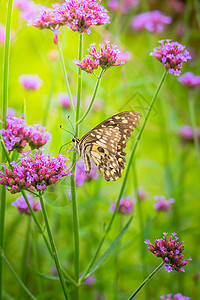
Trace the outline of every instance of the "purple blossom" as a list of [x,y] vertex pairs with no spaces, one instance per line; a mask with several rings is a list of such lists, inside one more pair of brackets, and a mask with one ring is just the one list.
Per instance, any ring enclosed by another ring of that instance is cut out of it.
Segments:
[[95,69],[97,69],[99,66],[99,60],[97,59],[94,60],[88,55],[80,61],[76,59],[73,60],[74,63],[82,69],[80,70],[86,71],[88,73],[93,73]]
[[26,0],[14,0],[13,7],[13,8],[17,8],[21,10],[20,16],[26,21],[29,21],[37,16],[38,12],[39,14],[40,5],[35,4],[34,1]]
[[[11,205],[14,206],[18,209],[20,213],[24,213],[30,215],[30,211],[26,202],[23,196],[22,196],[18,198],[13,202],[12,201]],[[33,196],[32,194],[28,194],[27,197],[29,202],[31,206],[35,212],[39,210],[41,210],[41,208],[39,200],[35,201],[34,200]]]
[[14,109],[9,107],[7,109],[7,116],[11,117],[15,117],[16,113]]
[[162,295],[160,298],[160,299],[167,300],[189,300],[192,298],[185,296],[184,296],[180,293],[176,293],[178,294],[169,294],[165,296],[166,295]]
[[186,86],[187,87],[193,88],[196,87],[200,86],[200,75],[196,76],[191,72],[188,72],[184,74],[178,78],[178,80],[181,84]]
[[[122,197],[119,204],[118,213],[127,214],[129,214],[133,212],[134,205],[134,201],[131,198],[127,197]],[[110,211],[113,212],[115,210],[116,204],[117,203],[112,203],[110,207]]]
[[[0,45],[5,43],[6,29],[6,27],[2,24],[0,22]],[[10,41],[12,39],[14,35],[12,31],[11,33],[10,37]]]
[[131,53],[130,52],[126,52],[122,50],[120,50],[122,51],[118,53],[118,56],[117,61],[121,62],[122,61],[126,62],[130,60],[131,58]]
[[[194,141],[194,137],[193,128],[191,126],[187,125],[182,125],[179,129],[179,135],[181,139],[185,142],[192,142]],[[200,144],[200,128],[197,128],[197,136],[199,144]]]
[[61,12],[62,17],[65,19],[65,24],[74,31],[79,31],[77,32],[81,33],[85,32],[89,34],[91,32],[89,28],[92,25],[102,25],[110,23],[109,21],[109,17],[107,13],[107,10],[102,6],[100,4],[101,1],[91,0],[78,0],[80,1],[74,0],[66,0],[64,4],[62,5]]
[[18,80],[20,84],[21,84],[24,89],[29,91],[36,90],[41,86],[43,82],[39,77],[39,76],[35,74],[36,75],[21,75]]
[[147,196],[147,194],[143,188],[141,187],[139,187],[137,192],[138,194],[139,200],[142,201],[146,200]]
[[46,129],[47,128],[37,124],[32,126],[30,125],[25,128],[26,135],[26,139],[29,144],[32,150],[33,149],[38,149],[43,146],[50,140],[51,136],[51,134],[50,133],[45,131]]
[[91,285],[95,283],[96,281],[96,279],[94,275],[92,275],[90,276],[84,280],[84,284],[87,285]]
[[162,40],[158,42],[160,42],[162,46],[157,47],[152,50],[154,51],[150,53],[150,56],[153,56],[161,62],[169,72],[169,73],[173,74],[177,76],[181,73],[182,63],[182,62],[186,62],[188,59],[192,59],[188,51],[184,49],[186,47],[177,42],[172,42],[168,39],[169,40]]
[[123,1],[115,0],[109,0],[108,2],[108,6],[111,11],[115,11],[119,10],[123,13],[121,14],[127,14],[131,9],[136,7],[137,6],[139,1],[137,0],[121,0]]
[[154,254],[158,257],[161,257],[165,263],[164,268],[169,272],[173,270],[180,271],[185,271],[183,267],[184,266],[186,265],[188,260],[189,261],[193,259],[189,258],[187,259],[183,259],[182,250],[183,252],[184,248],[183,241],[179,243],[178,240],[178,236],[177,238],[176,233],[172,233],[170,237],[170,241],[167,241],[167,233],[163,233],[164,237],[160,239],[155,240],[155,245],[151,244],[149,240],[146,240],[145,243],[149,245],[148,249]]
[[163,32],[164,26],[164,25],[169,24],[172,22],[172,18],[163,14],[163,13],[157,10],[152,11],[146,12],[137,15],[133,18],[132,23],[132,28],[135,30],[140,30],[145,28],[146,29],[151,32],[158,33],[159,33]]
[[71,174],[66,167],[67,158],[59,154],[58,157],[52,157],[50,153],[47,154],[43,153],[44,149],[40,149],[23,153],[20,159],[16,163],[15,161],[11,162],[12,169],[7,168],[5,164],[2,164],[2,169],[0,172],[0,184],[4,185],[8,191],[9,191],[13,194],[21,191],[22,190],[27,190],[31,192],[43,192],[48,186],[53,184],[64,177]]
[[175,202],[176,201],[172,198],[171,198],[168,200],[165,199],[165,196],[155,196],[154,199],[156,202],[156,204],[154,204],[154,209],[158,211],[158,212],[161,211],[168,211],[170,207],[171,204]]
[[[63,108],[70,109],[71,107],[69,97],[67,93],[61,93],[57,95],[58,100]],[[74,106],[76,106],[76,98],[74,98],[72,99]]]
[[85,173],[84,162],[82,159],[77,162],[76,167],[75,177],[76,183],[77,186],[81,186],[83,185],[85,181],[94,180],[98,179],[99,175],[97,171],[97,169],[95,165],[91,162],[91,170],[90,174],[86,175],[88,174]]

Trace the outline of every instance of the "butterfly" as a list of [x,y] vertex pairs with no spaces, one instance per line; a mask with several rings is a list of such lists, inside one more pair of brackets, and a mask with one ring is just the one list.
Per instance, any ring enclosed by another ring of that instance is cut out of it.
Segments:
[[84,165],[86,174],[89,174],[91,170],[91,165],[90,158],[95,163],[99,170],[103,175],[106,181],[115,181],[123,175],[121,173],[124,168],[124,163],[126,162],[124,149],[126,146],[126,139],[129,139],[134,128],[136,128],[138,124],[139,120],[139,112],[135,111],[125,111],[112,116],[105,120],[86,134],[80,139],[73,137],[72,140],[75,146],[75,150],[84,160]]

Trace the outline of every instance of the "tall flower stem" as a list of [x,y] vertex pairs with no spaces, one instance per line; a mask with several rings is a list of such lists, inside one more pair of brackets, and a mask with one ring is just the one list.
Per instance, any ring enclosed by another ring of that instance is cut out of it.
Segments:
[[195,114],[195,103],[194,98],[192,93],[190,91],[189,96],[189,107],[190,117],[192,125],[194,138],[195,154],[197,161],[197,162],[199,173],[200,175],[200,150],[198,138],[197,133],[196,119]]
[[8,267],[19,284],[27,294],[30,298],[30,299],[35,300],[37,299],[34,296],[28,289],[24,284],[17,274],[14,270],[4,254],[3,250],[0,247],[0,256],[4,261],[5,263]]
[[103,76],[104,72],[104,70],[102,69],[100,74],[97,80],[94,91],[92,98],[88,107],[85,113],[84,114],[77,123],[79,125],[87,116],[91,110],[92,107],[96,97],[98,91],[102,76]]
[[[8,102],[8,92],[9,72],[9,68],[10,46],[10,42],[11,24],[12,12],[13,0],[9,0],[8,3],[7,14],[6,25],[6,29],[5,44],[4,49],[3,70],[3,95],[2,112],[2,116],[1,120],[3,121],[3,127],[6,128],[6,118]],[[0,214],[0,248],[4,249],[3,248],[4,244],[4,228],[5,218],[6,196],[6,188],[2,185],[1,192]],[[2,262],[2,258],[0,255],[0,300],[2,299],[2,284],[3,278],[2,269],[3,267]],[[4,162],[5,156],[4,151],[2,151],[2,162]]]
[[133,299],[138,293],[147,282],[161,269],[164,263],[163,261],[152,273],[148,276],[136,290],[128,299],[129,300]]
[[[78,212],[78,208],[76,196],[76,189],[74,176],[71,176],[71,182],[72,202],[73,218],[74,238],[75,254],[74,261],[74,267],[75,279],[77,283],[79,280],[79,225]],[[77,79],[77,96],[76,113],[75,134],[75,136],[78,136],[78,125],[77,121],[79,120],[80,106],[81,97],[82,83],[81,70],[82,69],[78,68]],[[80,60],[82,59],[83,39],[83,35],[81,32],[79,35],[79,46],[78,59]],[[72,165],[74,165],[73,170],[73,174],[75,171],[75,167],[76,167],[75,163],[76,159],[76,154],[74,151],[72,159]],[[77,285],[75,288],[75,300],[78,300],[79,296],[79,289]]]
[[74,106],[71,92],[68,78],[66,69],[63,55],[62,48],[60,44],[57,44],[57,45],[59,52],[60,59],[63,75],[64,80],[67,91],[69,97],[71,109],[73,113],[74,116],[75,114],[75,110]]
[[133,158],[137,147],[138,145],[147,122],[153,106],[160,90],[166,77],[167,73],[167,71],[165,71],[156,90],[151,102],[146,116],[138,135],[136,140],[133,146],[129,161],[127,165],[126,170],[119,194],[117,200],[115,209],[109,223],[108,224],[98,246],[94,255],[86,270],[82,276],[79,282],[83,282],[85,278],[91,269],[100,251],[105,239],[111,228],[119,207],[120,200],[123,194],[126,184],[129,173],[132,163]]
[[64,296],[65,294],[65,299],[70,299],[69,291],[68,290],[63,274],[57,252],[53,237],[48,219],[47,214],[42,195],[40,193],[39,197],[42,211],[45,224],[45,225],[49,239],[53,254],[55,263],[60,281],[63,290]]

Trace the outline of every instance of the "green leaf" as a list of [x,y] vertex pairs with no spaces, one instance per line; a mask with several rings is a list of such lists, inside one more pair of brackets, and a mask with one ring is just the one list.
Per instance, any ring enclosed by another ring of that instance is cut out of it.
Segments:
[[87,274],[86,278],[88,277],[96,271],[105,261],[108,258],[118,245],[124,234],[127,230],[133,218],[133,216],[132,216],[124,227],[121,231],[120,233],[115,240],[114,240],[110,246],[105,252],[94,265],[88,274]]

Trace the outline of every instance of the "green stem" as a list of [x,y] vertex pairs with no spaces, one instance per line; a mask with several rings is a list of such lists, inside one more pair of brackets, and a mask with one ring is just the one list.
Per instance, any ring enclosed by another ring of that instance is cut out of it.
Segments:
[[79,124],[86,118],[90,111],[92,107],[98,91],[102,76],[103,76],[104,72],[103,68],[97,80],[94,91],[92,98],[88,107],[88,108],[85,113],[77,123],[78,124]]
[[[28,217],[27,220],[28,221],[26,233],[25,238],[25,240],[23,252],[21,263],[21,279],[24,283],[26,278],[26,274],[27,268],[26,269],[27,264],[27,259],[28,249],[30,237],[31,220],[31,217]],[[24,297],[22,295],[23,290],[21,288],[20,290],[19,297],[20,299]]]
[[[9,73],[9,69],[10,47],[10,38],[11,26],[12,12],[13,0],[9,0],[8,3],[7,13],[6,24],[6,29],[5,44],[4,48],[3,69],[3,93],[2,97],[3,101],[2,106],[2,116],[1,120],[3,121],[2,127],[6,129],[6,118],[8,102],[8,93]],[[6,188],[2,185],[1,192],[0,214],[0,247],[3,248],[4,246],[4,231],[5,219],[6,197]],[[3,268],[2,257],[0,257],[0,300],[2,299],[2,283],[3,279],[2,268]],[[4,151],[2,151],[2,160],[0,161],[4,162],[5,156]]]
[[152,273],[148,276],[136,290],[128,299],[129,300],[133,299],[138,293],[142,288],[155,274],[157,272],[161,269],[164,263],[163,261]]
[[200,150],[198,138],[197,133],[196,119],[195,114],[195,102],[192,94],[190,92],[189,94],[189,108],[191,123],[192,125],[194,138],[195,154],[197,161],[197,162],[199,173],[200,175]]
[[[78,136],[78,124],[77,124],[79,119],[80,107],[81,96],[82,88],[82,72],[80,67],[78,67],[78,72],[77,74],[78,78],[77,95],[76,115],[76,126],[75,135]],[[78,56],[78,60],[80,61],[82,60],[83,42],[83,33],[80,33],[79,36],[79,45]]]
[[4,254],[3,250],[0,247],[0,257],[2,257],[2,258],[12,273],[15,278],[19,284],[31,299],[36,300],[37,300],[34,296],[28,289],[21,280],[14,270]]
[[63,290],[64,296],[65,294],[65,299],[70,299],[70,297],[68,289],[66,284],[65,281],[61,267],[57,252],[53,237],[48,219],[47,214],[42,195],[40,193],[39,197],[42,211],[45,224],[51,247],[53,254],[54,259],[60,281]]
[[43,120],[43,126],[46,126],[47,125],[47,121],[48,115],[50,109],[51,103],[52,98],[55,87],[58,74],[59,68],[59,66],[58,61],[55,69],[53,69],[53,77],[51,85],[49,92],[48,97],[46,104]]
[[137,147],[141,138],[146,124],[158,94],[162,86],[164,81],[167,74],[167,71],[165,71],[156,90],[151,102],[146,116],[138,135],[136,140],[133,146],[129,161],[126,170],[119,194],[117,199],[116,206],[109,223],[107,226],[103,236],[102,237],[94,255],[85,272],[82,276],[79,282],[83,282],[85,278],[91,269],[98,255],[106,237],[111,228],[113,222],[118,211],[120,200],[123,194],[126,184],[131,165],[132,165],[132,161]]
[[60,44],[57,44],[57,45],[59,52],[60,60],[63,73],[63,76],[65,84],[69,98],[70,102],[71,109],[74,115],[75,115],[75,110],[74,106],[71,92],[68,78],[66,69],[63,55],[62,48]]

